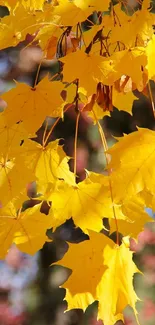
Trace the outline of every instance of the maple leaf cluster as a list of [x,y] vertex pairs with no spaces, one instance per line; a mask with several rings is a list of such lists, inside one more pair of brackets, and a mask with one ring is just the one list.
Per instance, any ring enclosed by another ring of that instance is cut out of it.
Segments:
[[[103,129],[99,121],[115,107],[132,114],[133,101],[138,99],[135,95],[135,90],[149,97],[153,106],[150,80],[155,81],[155,37],[154,32],[155,16],[151,11],[151,3],[147,0],[141,1],[137,10],[127,7],[119,0],[115,5],[109,0],[55,0],[51,2],[40,0],[1,0],[0,4],[8,7],[9,15],[2,18],[0,24],[0,49],[14,47],[24,40],[27,34],[32,35],[32,42],[26,46],[36,45],[42,49],[42,58],[33,87],[25,83],[15,82],[14,87],[0,96],[7,105],[0,114],[0,203],[0,258],[4,258],[12,243],[15,243],[20,250],[32,255],[41,248],[48,239],[46,234],[47,229],[56,228],[72,217],[74,224],[90,237],[80,244],[69,244],[68,253],[57,263],[72,270],[72,274],[64,284],[68,309],[77,308],[86,309],[88,305],[97,300],[99,304],[98,311],[98,319],[102,319],[105,325],[112,325],[123,318],[123,310],[128,304],[132,307],[138,323],[136,304],[138,299],[133,286],[133,275],[139,271],[133,261],[133,253],[129,247],[129,237],[137,239],[139,232],[143,230],[145,223],[152,220],[145,211],[145,206],[155,209],[154,192],[155,171],[154,167],[155,153],[155,132],[147,129],[142,129],[120,138],[112,148],[108,149]],[[86,113],[98,127],[106,157],[107,165],[102,175],[87,171],[85,179],[78,184],[76,174],[76,155],[79,117],[82,112]],[[58,140],[49,141],[54,126],[49,130],[47,117],[57,118],[54,127],[69,108],[74,107],[77,112],[75,139],[74,173],[71,172],[68,163],[70,159],[65,153]],[[59,61],[59,72],[52,78],[45,76],[38,82],[39,70],[43,60],[54,60]],[[25,210],[22,205],[28,198],[27,185],[35,181],[37,188],[37,204]],[[116,243],[101,232],[103,228],[103,218],[109,219],[110,233],[116,232],[117,238]],[[46,119],[46,126],[41,144],[36,141],[36,133]],[[49,212],[46,216],[41,210],[43,200],[49,203]],[[87,22],[88,29],[84,28],[83,22]],[[119,240],[119,232],[123,235],[122,241]]]

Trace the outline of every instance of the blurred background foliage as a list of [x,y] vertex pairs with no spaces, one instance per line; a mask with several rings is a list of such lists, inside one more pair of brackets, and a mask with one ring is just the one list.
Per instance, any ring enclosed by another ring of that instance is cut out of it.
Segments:
[[[0,261],[0,325],[102,325],[102,322],[96,320],[97,302],[87,308],[85,313],[80,310],[75,310],[65,313],[66,303],[63,299],[65,295],[65,290],[58,287],[68,278],[70,272],[64,268],[50,265],[62,257],[67,249],[67,245],[66,241],[78,243],[86,238],[80,229],[75,228],[71,218],[53,233],[51,229],[48,233],[49,238],[53,239],[53,242],[45,244],[41,251],[34,256],[29,256],[20,252],[13,246],[6,257],[5,261]],[[135,258],[135,262],[143,273],[143,275],[137,275],[135,279],[135,285],[138,295],[143,301],[138,303],[138,309],[140,312],[140,321],[141,325],[155,325],[155,225],[147,224],[145,230],[139,236],[138,242],[131,241],[131,248],[136,251]],[[0,94],[12,87],[13,79],[26,82],[33,86],[38,66],[42,56],[41,49],[37,46],[25,47],[32,40],[32,36],[27,35],[26,40],[14,48],[10,48],[0,51]],[[109,146],[113,144],[115,140],[113,136],[121,137],[124,133],[128,134],[136,130],[137,126],[155,130],[155,119],[149,99],[140,93],[135,93],[139,100],[134,102],[132,115],[114,108],[109,117],[105,117],[102,122]],[[105,159],[97,127],[93,125],[91,120],[83,113],[80,118],[78,137],[77,162],[77,172],[80,180],[84,179],[85,175],[84,169],[102,172],[105,163]],[[54,131],[49,141],[59,138],[63,139],[64,149],[68,156],[73,156],[76,113],[74,107],[67,111],[63,122],[59,122]],[[42,63],[40,71],[39,80],[48,73],[52,76],[58,71],[58,65],[56,60],[47,60]],[[125,325],[135,325],[135,320],[129,308],[125,313]],[[0,7],[0,16],[2,17],[9,14],[7,7]],[[44,123],[37,133],[38,136],[37,141],[41,141],[44,129]],[[130,5],[138,7],[138,3],[134,0],[130,0]],[[35,188],[32,183],[30,187],[31,194],[35,193]],[[54,119],[50,118],[49,123],[49,127],[54,123]],[[44,212],[48,213],[48,208],[45,203]],[[71,160],[70,165],[71,170],[73,170],[73,160]],[[155,8],[155,1],[153,1],[152,10]],[[0,100],[0,106],[4,106],[2,100]],[[123,322],[117,322],[117,325],[121,325]],[[154,84],[152,84],[153,93],[154,95]],[[88,28],[85,24],[83,28]],[[32,205],[31,200],[28,205]],[[152,215],[154,218],[152,211],[149,211]]]

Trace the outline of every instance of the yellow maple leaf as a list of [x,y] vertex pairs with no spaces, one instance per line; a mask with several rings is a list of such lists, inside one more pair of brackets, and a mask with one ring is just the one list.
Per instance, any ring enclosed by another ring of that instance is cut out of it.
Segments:
[[20,0],[22,1],[16,0],[1,0],[0,3],[0,5],[4,5],[8,7],[10,9],[15,9],[15,7],[21,5],[25,7],[27,9],[42,10],[43,8],[43,6],[45,2],[45,0]]
[[4,258],[6,254],[12,243],[16,243],[20,250],[24,252],[29,254],[33,254],[41,248],[47,239],[46,232],[47,229],[51,228],[51,222],[50,218],[46,215],[40,213],[40,204],[26,210],[22,212],[20,208],[17,213],[16,204],[11,200],[4,208],[0,208],[0,257]]
[[[0,160],[0,200],[3,205],[5,204],[13,198],[19,196],[21,192],[25,191],[25,198],[26,196],[26,186],[29,182],[34,180],[36,178],[31,171],[27,167],[24,163],[21,166],[20,155],[24,153],[24,148],[21,142],[28,138],[28,135],[23,126],[21,122],[10,127],[7,126],[4,119],[3,112],[0,117],[0,147],[1,151]],[[20,176],[17,183],[17,175],[21,175]]]
[[116,44],[116,42],[118,42],[123,43],[126,48],[130,48],[136,46],[143,46],[145,47],[147,43],[151,38],[153,34],[153,29],[152,27],[154,18],[152,14],[147,10],[146,9],[143,9],[135,11],[133,15],[129,17],[128,15],[124,13],[124,18],[122,22],[119,16],[119,23],[114,24],[111,28],[111,32],[110,39],[111,42]]
[[[145,190],[141,192],[140,193],[139,195],[145,203],[145,207],[150,208],[153,210],[151,211],[155,211],[155,198],[154,193],[152,194],[151,195],[150,191]],[[154,221],[154,218],[151,217],[151,221]]]
[[[135,41],[136,37],[135,28],[132,23],[132,22],[131,18],[129,21],[129,17],[130,16],[126,15],[126,21],[123,21],[123,29],[121,23],[119,24],[114,24],[111,29],[110,41],[113,43],[119,42],[123,44],[128,48],[129,48],[135,45]],[[128,34],[128,38],[127,36]]]
[[154,14],[153,14],[143,7],[144,3],[144,1],[143,0],[142,8],[141,10],[135,11],[135,12],[132,17],[132,29],[134,26],[134,30],[136,30],[137,43],[137,46],[143,46],[145,47],[150,39],[153,37],[154,33],[153,29],[154,21]]
[[18,4],[13,11],[11,11],[9,16],[6,16],[1,19],[0,30],[0,48],[2,49],[7,48],[11,46],[16,46],[19,42],[23,41],[28,33],[33,34],[37,29],[36,23],[39,21],[40,13],[36,12],[35,14],[28,14],[26,9],[21,5]]
[[[2,153],[3,151],[3,155],[6,159],[9,155],[9,158],[13,158],[17,155],[18,151],[19,153],[21,152],[23,147],[21,145],[22,141],[28,139],[29,134],[28,133],[24,128],[23,125],[23,123],[19,123],[15,124],[10,127],[7,124],[5,120],[5,117],[3,113],[1,113],[0,116],[0,149]],[[35,134],[31,134],[32,137],[35,137]]]
[[[84,310],[93,302],[97,299],[96,294],[96,289],[99,283],[106,268],[104,264],[103,253],[105,247],[108,246],[113,247],[114,245],[111,239],[102,234],[89,231],[90,239],[77,244],[72,244],[68,243],[69,247],[68,252],[64,256],[57,264],[72,269],[72,275],[68,279],[63,285],[64,288],[66,288],[66,293],[65,300],[67,300],[68,305],[67,310],[75,308],[81,308]],[[85,272],[81,272],[84,264],[85,268]],[[74,258],[76,255],[76,259]]]
[[103,57],[92,54],[87,54],[81,50],[77,51],[69,54],[63,58],[59,60],[64,63],[63,71],[63,75],[64,81],[72,82],[77,79],[79,79],[79,87],[82,87],[86,89],[88,96],[93,94],[96,93],[96,89],[97,85],[98,82],[102,82],[103,84],[107,84],[112,81],[111,80],[109,76],[111,72],[112,75],[113,68],[112,61],[109,59],[103,58]]
[[80,227],[87,234],[89,229],[99,232],[103,227],[102,218],[114,218],[113,207],[115,204],[115,211],[119,219],[125,219],[125,216],[121,212],[119,208],[112,200],[109,187],[108,178],[103,176],[99,180],[99,178],[91,175],[90,172],[90,176],[83,181],[77,184],[71,186],[63,182],[59,182],[54,192],[52,188],[51,195],[49,192],[49,200],[52,201],[52,207],[50,211],[53,213],[53,227],[57,227],[62,224],[68,219],[72,217],[74,222],[76,226]]
[[[5,121],[3,113],[1,113],[0,118],[0,148],[1,152],[0,157],[0,198],[1,204],[5,204],[13,198],[19,196],[21,192],[25,194],[25,198],[27,197],[26,192],[26,185],[30,182],[36,179],[35,178],[34,174],[30,171],[24,163],[21,164],[20,155],[24,154],[24,147],[21,142],[28,140],[28,134],[23,127],[23,124],[21,123],[16,124],[11,127],[8,127]],[[20,176],[17,182],[17,175]]]
[[110,3],[110,0],[106,0],[102,1],[98,0],[84,0],[86,1],[80,0],[74,0],[74,2],[76,5],[77,6],[83,10],[84,11],[89,9],[87,8],[91,8],[92,12],[95,11],[108,11]]
[[21,226],[15,234],[14,238],[14,242],[19,249],[23,252],[28,254],[33,255],[39,250],[42,248],[45,242],[49,241],[49,239],[46,234],[47,230],[52,228],[51,227],[51,217],[40,212],[37,205],[35,207],[27,209],[23,212],[21,214],[18,218],[19,218],[19,222]]
[[30,87],[29,85],[22,83],[17,83],[16,87],[3,94],[2,97],[7,103],[7,107],[4,113],[6,121],[8,126],[12,126],[15,123],[19,121],[23,121],[24,126],[28,132],[35,132],[42,124],[47,116],[56,117],[62,117],[63,113],[61,105],[63,102],[61,95],[60,95],[63,88],[62,82],[57,81],[51,83],[46,75],[35,87]]
[[54,140],[56,141],[51,142],[45,147],[39,144],[34,141],[28,140],[24,145],[24,152],[20,159],[24,162],[29,169],[34,172],[35,175],[39,182],[46,184],[55,182],[58,178],[63,179],[70,184],[74,184],[75,180],[74,173],[70,172],[68,162],[70,158],[66,156],[65,152],[63,150],[62,146],[59,146],[59,140]]
[[85,11],[83,10],[74,3],[74,1],[64,0],[59,0],[57,1],[58,5],[55,6],[54,14],[60,16],[61,20],[62,21],[60,21],[62,25],[73,26],[80,22],[82,22],[86,20],[88,16],[92,13],[92,9],[91,8],[87,8]]
[[[133,197],[129,200],[124,199],[121,205],[121,209],[123,213],[126,217],[127,218],[123,220],[119,219],[117,221],[118,231],[125,236],[130,236],[133,238],[137,239],[139,233],[144,230],[144,227],[147,222],[153,222],[153,219],[146,213],[145,208],[146,206],[145,201],[146,200],[141,197],[141,194]],[[111,219],[110,221],[109,219],[110,227],[110,233],[115,232],[116,232],[116,225],[113,219]]]
[[[39,44],[45,55],[47,59],[51,59],[55,56],[57,47],[58,40],[62,33],[62,30],[56,26],[54,25],[46,25],[42,27],[37,34],[35,39],[36,41],[39,40]],[[59,17],[55,17],[57,18],[53,21],[57,24],[58,24],[60,18]]]
[[[99,300],[98,319],[101,319],[105,325],[114,325],[117,320],[123,319],[123,310],[129,304],[133,309],[137,319],[137,313],[135,305],[138,299],[134,290],[133,283],[133,277],[136,272],[139,272],[136,266],[132,260],[132,253],[129,249],[126,244],[122,243],[120,247],[115,245],[113,241],[104,235],[90,231],[90,239],[78,244],[69,244],[69,250],[62,259],[57,264],[68,268],[72,270],[72,273],[68,279],[62,286],[67,289],[65,299],[68,304],[67,310],[75,308],[80,308],[84,310],[95,300]],[[82,273],[83,265],[85,265],[85,269]]]
[[103,209],[105,202],[103,195],[103,189],[102,185],[98,184],[89,184],[84,181],[75,186],[68,186],[66,183],[62,184],[56,193],[52,193],[51,197],[52,203],[52,208],[51,210],[53,214],[53,226],[57,227],[62,224],[68,219],[72,217],[74,222],[76,226],[80,227],[83,231],[87,233],[87,229],[91,229],[99,231],[103,228],[102,217],[103,219]]
[[[22,166],[20,159],[16,158],[17,159],[7,159],[3,156],[4,155],[0,156],[0,200],[1,204],[5,205],[6,203],[12,199],[20,196],[21,192],[25,191],[24,192],[24,195],[21,197],[22,201],[27,198],[26,191],[26,184],[27,186],[29,182],[35,181],[35,177],[32,172],[28,169],[26,165],[22,162]],[[17,175],[19,176],[17,182]],[[19,153],[18,151],[17,155],[17,157]]]
[[[145,208],[146,206],[150,206],[153,210],[153,202],[152,198],[148,197],[147,193],[147,200],[145,200],[145,190],[142,197],[142,191],[139,195],[128,198],[125,194],[123,184],[119,182],[119,173],[113,173],[111,169],[111,174],[106,177],[107,181],[107,186],[109,186],[109,197],[111,197],[112,205],[114,211],[115,217],[109,219],[110,229],[110,234],[117,231],[126,236],[130,236],[136,239],[139,233],[143,230],[146,223],[151,222],[154,220],[146,213]],[[99,182],[103,184],[105,183],[105,176],[95,173],[89,173],[90,179],[95,182]],[[119,196],[119,187],[123,187],[122,192],[122,197]],[[108,189],[106,194],[108,195]],[[121,181],[124,182],[123,178]]]
[[138,324],[137,312],[135,306],[137,301],[139,300],[134,290],[133,283],[133,277],[135,273],[139,272],[139,271],[133,261],[132,258],[133,253],[129,250],[123,242],[122,245],[113,247],[107,246],[104,250],[104,262],[107,267],[97,288],[97,295],[99,302],[98,319],[102,319],[105,325],[114,325],[118,320],[123,319],[123,315],[122,315],[124,308],[128,305],[132,307]]
[[[155,171],[153,167],[154,163],[155,155],[155,132],[151,130],[145,129],[139,129],[137,131],[118,139],[120,140],[111,148],[108,151],[112,158],[109,164],[108,168],[112,170],[111,179],[112,184],[115,194],[116,200],[123,200],[124,196],[128,199],[145,189],[154,194],[154,187]],[[117,185],[120,184],[120,186]]]
[[123,75],[129,76],[136,85],[138,87],[139,84],[142,83],[143,79],[143,70],[144,68],[147,64],[147,60],[146,49],[143,47],[136,47],[129,49],[120,51],[115,53],[111,56],[111,60],[113,61],[114,68],[116,72],[112,72],[111,78],[113,78],[113,82],[117,80]]
[[132,113],[133,102],[138,99],[133,93],[132,91],[124,93],[125,92],[120,92],[114,87],[113,86],[112,95],[112,100],[113,106],[114,106],[120,110],[126,111],[130,113]]

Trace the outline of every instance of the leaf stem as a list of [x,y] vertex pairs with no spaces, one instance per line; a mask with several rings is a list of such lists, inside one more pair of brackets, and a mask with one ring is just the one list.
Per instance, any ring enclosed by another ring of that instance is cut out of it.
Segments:
[[40,61],[38,66],[36,75],[34,84],[33,88],[35,88],[37,84],[40,70],[42,63],[44,59],[44,57],[42,57]]
[[[107,153],[108,147],[104,132],[99,121],[98,120],[94,111],[93,110],[94,117],[97,124],[101,139],[103,147],[106,160],[106,166],[108,167],[109,162],[109,158],[110,158],[109,154]],[[117,218],[114,203],[114,201],[112,187],[110,176],[110,172],[108,168],[107,167],[108,176],[109,186],[111,198],[112,204],[113,214],[115,222],[116,230],[116,243],[119,247],[119,234]]]
[[79,85],[79,81],[77,78],[76,83],[76,89],[75,104],[75,111],[77,112],[76,125],[75,132],[74,147],[74,175],[76,180],[76,176],[77,162],[77,145],[78,135],[78,131],[79,123],[80,113],[78,105],[79,101],[79,95],[78,91]]
[[155,107],[153,97],[151,88],[150,81],[148,81],[148,87],[149,95],[152,107],[153,113],[154,116],[155,114]]
[[76,179],[77,160],[77,148],[78,132],[79,122],[80,114],[80,110],[77,114],[76,123],[75,133],[74,148],[74,175]]
[[[52,25],[56,27],[63,27],[65,26],[61,24],[59,25],[55,23],[51,22],[45,22],[47,23],[43,22],[38,22],[40,23],[33,24],[26,27],[19,32],[22,33],[26,31],[28,29],[33,27],[37,27],[38,25],[38,27],[42,26],[45,27],[51,25]],[[9,26],[7,25],[6,25],[7,27]],[[34,40],[35,42],[35,39]]]
[[[56,126],[62,118],[63,117],[58,117],[54,123],[51,127],[51,128],[46,137],[45,138],[45,133],[43,136],[43,144],[42,142],[43,147],[45,147],[49,138]],[[65,108],[64,113],[74,104],[72,103],[70,104]],[[46,134],[47,127],[45,127],[45,132]]]
[[42,144],[44,148],[45,138],[48,126],[48,121],[46,118],[45,125],[45,129],[44,130]]

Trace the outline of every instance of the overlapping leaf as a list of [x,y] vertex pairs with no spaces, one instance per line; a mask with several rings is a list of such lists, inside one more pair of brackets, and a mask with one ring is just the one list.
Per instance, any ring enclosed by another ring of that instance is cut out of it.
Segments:
[[[90,231],[90,239],[79,244],[69,244],[69,249],[65,256],[57,263],[72,270],[72,274],[63,285],[66,290],[65,300],[67,300],[68,306],[67,310],[78,308],[85,310],[89,304],[95,300],[99,300],[98,318],[102,320],[105,325],[114,325],[117,320],[123,319],[123,310],[128,304],[132,307],[137,318],[136,303],[138,299],[134,291],[133,282],[133,276],[138,270],[132,259],[132,253],[123,242],[120,247],[114,244],[110,239],[102,234],[98,234]],[[81,273],[84,264],[85,266],[84,272]],[[76,256],[76,260],[75,262],[74,256]]]
[[116,74],[112,77],[116,79],[115,80],[119,79],[122,75],[126,75],[129,76],[136,85],[138,88],[139,84],[143,81],[143,73],[144,69],[147,64],[147,58],[145,50],[145,48],[141,47],[135,47],[130,49],[119,51],[113,54],[111,58],[113,60],[113,64],[115,68]]
[[[126,217],[126,219],[117,219],[117,223],[118,231],[125,236],[129,236],[133,238],[137,239],[139,233],[144,230],[144,227],[147,222],[153,222],[153,220],[148,214],[145,210],[146,206],[147,206],[145,198],[141,197],[141,192],[140,195],[139,195],[132,197],[128,200],[124,199],[122,203],[120,203],[122,212]],[[114,219],[110,219],[110,231],[111,233],[116,232],[116,224]],[[151,205],[152,207],[152,203],[151,201]]]
[[[67,299],[68,305],[68,310],[75,308],[82,308],[84,311],[88,306],[90,304],[97,299],[96,293],[96,289],[101,279],[106,268],[104,262],[103,255],[103,251],[106,246],[114,247],[114,243],[107,237],[102,234],[91,231],[90,234],[90,240],[87,240],[78,244],[69,244],[69,250],[62,259],[57,264],[61,265],[68,268],[72,270],[72,275],[68,279],[62,286],[67,289],[65,299]],[[81,267],[82,269],[85,264],[85,271],[83,274],[81,271]],[[76,260],[73,258],[76,254]]]
[[24,252],[29,254],[33,254],[41,248],[46,240],[48,240],[46,234],[46,230],[51,227],[51,221],[49,217],[44,214],[40,213],[40,204],[28,209],[23,212],[19,208],[17,211],[16,202],[10,201],[4,208],[0,208],[0,257],[4,258],[6,254],[12,243],[16,243],[17,246]]
[[103,82],[103,84],[108,84],[113,81],[112,80],[113,76],[112,73],[114,69],[111,60],[92,54],[87,55],[86,53],[81,50],[69,54],[65,57],[59,60],[64,63],[63,72],[64,81],[72,82],[77,79],[79,79],[79,87],[84,87],[87,91],[88,95],[91,95],[96,92],[97,83],[99,82]]
[[[0,159],[0,200],[2,205],[6,204],[7,202],[16,197],[20,197],[20,193],[24,193],[26,198],[26,188],[27,184],[35,179],[33,172],[29,170],[24,162],[21,165],[20,155],[24,154],[25,150],[22,142],[28,139],[28,134],[24,128],[22,123],[16,124],[9,128],[5,122],[3,112],[0,117],[0,148],[1,152]],[[20,176],[17,183],[17,175],[21,175]],[[24,199],[24,195],[22,195],[22,199]]]
[[[88,16],[93,12],[92,8],[88,8],[88,6],[85,11],[79,6],[76,5],[76,2],[67,0],[59,0],[58,2],[58,6],[55,6],[55,10],[54,11],[55,15],[57,15],[61,17],[61,23],[62,25],[66,25],[73,26],[80,22],[82,22],[86,20]],[[70,14],[71,13],[73,14]]]
[[113,91],[112,96],[113,106],[114,106],[120,110],[126,111],[130,113],[132,113],[133,102],[138,99],[131,91],[126,93],[117,91],[113,86]]
[[17,86],[1,96],[7,102],[7,107],[5,110],[5,118],[8,126],[12,126],[15,122],[23,121],[24,127],[30,132],[35,132],[42,124],[46,116],[57,117],[62,117],[63,113],[63,110],[61,105],[63,102],[61,95],[61,93],[63,86],[61,82],[50,82],[47,76],[41,80],[35,87],[31,87],[26,84],[22,83],[17,83]]
[[[13,124],[13,125],[9,127],[5,119],[5,115],[2,113],[1,112],[0,119],[0,151],[4,154],[2,155],[6,157],[9,156],[9,158],[14,158],[17,154],[18,152],[22,152],[23,148],[21,145],[23,140],[24,140],[28,139],[29,135],[28,133],[23,126],[23,123],[21,123]],[[30,136],[35,137],[35,134],[31,134]]]
[[[21,164],[20,160],[14,159],[9,159],[8,157],[8,160],[2,156],[0,158],[0,201],[2,205],[4,205],[8,203],[11,199],[18,197],[20,197],[20,194],[24,192],[24,196],[23,194],[21,198],[21,203],[27,198],[26,191],[26,186],[31,182],[35,180],[35,177],[33,173],[27,167],[23,162],[21,166]],[[18,176],[18,181],[17,179]]]
[[[109,195],[111,198],[111,202],[113,209],[113,218],[109,219],[110,229],[110,234],[117,231],[126,236],[130,236],[136,239],[139,233],[143,231],[144,227],[147,222],[153,222],[152,218],[147,214],[145,210],[146,206],[151,206],[152,202],[152,197],[147,195],[147,202],[145,199],[145,192],[140,192],[140,194],[136,196],[129,197],[126,195],[124,195],[124,186],[122,192],[122,196],[118,195],[119,191],[119,187],[122,187],[122,182],[119,183],[119,174],[111,171],[108,177],[107,175],[107,180],[109,188]],[[99,182],[103,185],[105,182],[105,176],[95,173],[89,173],[90,179],[94,182]],[[148,204],[149,201],[149,205]]]
[[13,11],[11,11],[9,16],[5,16],[5,17],[1,19],[0,28],[0,49],[4,49],[9,47],[16,46],[19,42],[24,41],[27,34],[32,34],[36,32],[36,22],[37,24],[41,13],[37,13],[28,15],[26,10],[22,4],[19,5],[17,5]]
[[102,218],[114,218],[113,206],[115,205],[115,210],[119,219],[125,219],[125,217],[118,206],[112,201],[111,195],[110,191],[107,177],[101,177],[101,180],[92,180],[90,176],[83,181],[77,184],[71,186],[63,182],[58,183],[57,187],[55,191],[51,190],[51,196],[49,192],[49,200],[52,201],[52,206],[51,210],[53,214],[53,226],[56,227],[64,223],[68,219],[72,217],[75,225],[79,227],[86,233],[88,232],[88,229],[94,230],[98,232],[103,228]]
[[104,251],[104,262],[108,269],[105,271],[97,289],[97,293],[99,304],[98,318],[103,320],[105,325],[111,325],[115,324],[118,320],[123,319],[122,313],[124,309],[127,305],[131,306],[133,310],[138,324],[139,324],[137,316],[136,306],[136,302],[139,300],[134,290],[133,283],[133,277],[135,273],[139,272],[137,268],[132,259],[133,253],[129,250],[123,242],[120,247],[116,247],[112,248],[109,246],[106,247]]
[[[119,141],[108,151],[112,158],[108,168],[114,170],[111,176],[112,184],[113,188],[117,199],[130,198],[145,189],[153,193],[154,191],[154,187],[155,171],[153,167],[154,163],[155,155],[155,132],[151,130],[147,129],[138,129],[138,131],[134,132],[119,139]],[[116,185],[120,183],[120,186]]]
[[63,146],[59,146],[59,140],[54,140],[56,141],[51,142],[45,147],[41,145],[34,141],[28,140],[24,145],[24,153],[21,157],[21,165],[23,161],[27,166],[35,175],[39,182],[46,184],[55,182],[58,178],[63,179],[70,184],[74,184],[75,180],[74,179],[74,174],[70,172],[68,163],[69,159],[66,155],[62,147]]

